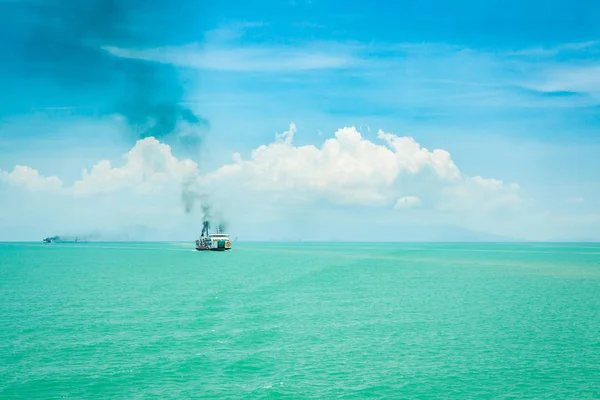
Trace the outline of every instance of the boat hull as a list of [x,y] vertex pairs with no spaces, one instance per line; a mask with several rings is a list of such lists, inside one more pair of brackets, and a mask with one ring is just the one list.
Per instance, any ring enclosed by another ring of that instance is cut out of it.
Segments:
[[196,250],[199,251],[224,251],[231,250],[231,248],[206,248],[196,247]]

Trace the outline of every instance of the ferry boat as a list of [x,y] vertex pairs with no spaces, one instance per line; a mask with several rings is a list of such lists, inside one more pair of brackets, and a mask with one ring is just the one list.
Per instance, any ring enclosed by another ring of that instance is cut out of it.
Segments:
[[200,239],[196,239],[196,250],[201,251],[223,251],[231,249],[231,242],[229,234],[221,233],[219,227],[217,227],[217,233],[212,234],[208,232],[210,226],[208,221],[204,221],[202,233]]

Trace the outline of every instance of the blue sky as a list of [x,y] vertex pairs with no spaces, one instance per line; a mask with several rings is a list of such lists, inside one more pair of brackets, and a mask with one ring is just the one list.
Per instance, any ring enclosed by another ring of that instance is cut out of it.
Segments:
[[[428,194],[448,191],[438,185],[419,197],[421,209],[390,214],[390,207],[367,208],[382,229],[401,238],[417,224],[465,229],[523,239],[600,239],[600,112],[600,6],[591,1],[493,1],[430,1],[365,3],[356,1],[305,1],[191,2],[95,0],[81,5],[74,1],[0,0],[0,50],[5,56],[0,71],[0,163],[3,210],[16,206],[24,216],[39,196],[18,186],[15,176],[7,178],[16,165],[29,166],[44,177],[58,176],[66,189],[101,160],[110,160],[114,168],[123,165],[123,156],[141,139],[150,135],[171,146],[174,158],[194,160],[202,174],[210,174],[231,163],[234,152],[249,160],[253,150],[273,142],[276,135],[295,123],[294,146],[320,145],[341,128],[354,126],[364,139],[379,144],[378,131],[412,137],[424,148],[446,150],[465,177],[481,177],[519,184],[524,207],[507,215],[485,208],[488,215],[438,214],[445,197],[437,193],[436,207],[426,210]],[[9,239],[17,226],[22,239],[59,229],[61,222],[75,230],[93,229],[93,218],[80,227],[62,201],[57,200],[57,219],[40,226],[7,214],[0,219],[0,239]],[[339,195],[317,195],[321,209],[336,208],[328,223],[333,231],[345,232],[358,211],[335,203]],[[287,207],[270,226],[274,233],[315,205]],[[228,222],[249,238],[260,236],[243,217]],[[165,240],[192,234],[193,223],[174,226]],[[293,173],[297,187],[315,188],[316,182]],[[373,188],[393,197],[390,186]],[[134,224],[148,223],[155,215],[146,215]],[[176,207],[166,200],[155,210]],[[150,129],[147,120],[163,121]]]

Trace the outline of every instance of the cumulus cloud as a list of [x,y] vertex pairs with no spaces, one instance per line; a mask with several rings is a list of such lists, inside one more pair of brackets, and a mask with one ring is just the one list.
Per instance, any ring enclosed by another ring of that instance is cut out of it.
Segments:
[[57,176],[43,177],[37,170],[30,167],[17,165],[12,172],[0,171],[0,180],[12,186],[24,188],[33,191],[41,191],[56,190],[60,189],[63,185],[62,181]]
[[[285,198],[289,200],[308,201],[322,200],[341,205],[384,206],[391,208],[414,207],[421,204],[434,206],[439,210],[459,212],[492,211],[498,208],[515,208],[526,203],[518,185],[506,183],[500,180],[465,176],[459,169],[447,151],[440,149],[429,150],[423,147],[412,137],[402,137],[379,130],[378,134],[379,144],[366,139],[353,127],[339,129],[333,138],[328,139],[319,148],[313,145],[295,146],[293,142],[296,131],[295,125],[291,124],[289,130],[277,135],[273,143],[256,148],[246,161],[238,154],[234,154],[234,163],[220,168],[203,178],[208,182],[233,182],[250,193],[270,194],[270,198],[280,202]],[[404,196],[406,192],[411,192],[411,196]]]
[[171,147],[151,137],[137,141],[135,145],[125,156],[125,164],[120,167],[113,167],[110,161],[103,160],[94,165],[91,171],[84,170],[82,179],[75,182],[73,188],[76,195],[90,195],[102,193],[107,193],[123,189],[132,190],[137,193],[155,193],[165,186],[172,185],[179,185],[186,176],[198,176],[198,165],[191,160],[187,159],[180,160],[173,156]]
[[[89,170],[83,170],[82,178],[63,190],[77,196],[89,196],[119,192],[126,192],[166,199],[167,203],[181,200],[179,196],[183,183],[196,185],[201,192],[210,194],[211,198],[226,201],[228,207],[236,209],[254,202],[264,209],[281,209],[328,204],[334,206],[375,207],[386,209],[410,209],[415,208],[454,213],[494,212],[499,209],[516,210],[528,204],[517,184],[463,174],[453,160],[449,152],[439,149],[430,150],[423,147],[412,137],[403,137],[381,131],[377,135],[378,142],[368,140],[354,127],[341,128],[319,146],[309,145],[297,146],[293,143],[298,129],[292,123],[288,130],[277,135],[272,143],[258,146],[246,160],[238,153],[233,154],[233,162],[206,174],[200,175],[198,164],[188,159],[179,159],[172,154],[171,147],[151,137],[139,140],[125,156],[122,166],[115,166],[108,160],[99,161]],[[33,189],[44,188],[60,189],[63,183],[56,177],[45,178],[29,167],[16,167],[12,173],[2,175],[3,180]]]

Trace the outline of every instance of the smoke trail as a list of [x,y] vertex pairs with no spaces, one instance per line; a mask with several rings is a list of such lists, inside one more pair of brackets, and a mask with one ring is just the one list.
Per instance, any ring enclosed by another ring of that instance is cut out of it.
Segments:
[[194,176],[187,176],[182,182],[182,187],[181,198],[186,214],[191,214],[194,210],[196,203],[200,203],[201,218],[203,222],[207,222],[209,227],[212,225],[210,221],[217,220],[217,226],[223,231],[227,229],[227,223],[224,217],[219,213],[215,214],[211,195],[207,192],[202,190]]
[[[22,108],[27,111],[32,104],[39,106],[75,105],[94,110],[96,116],[118,114],[124,117],[135,139],[151,136],[161,139],[175,139],[187,151],[197,149],[209,127],[209,122],[182,104],[184,92],[177,69],[170,65],[116,56],[104,49],[111,47],[122,48],[150,48],[181,39],[175,34],[185,29],[186,22],[196,30],[207,2],[201,1],[174,5],[167,0],[24,0],[10,4],[10,13],[0,13],[0,23],[8,23],[5,33],[14,40],[13,49],[14,56],[7,59],[10,74],[28,80],[35,79],[39,88]],[[186,213],[190,213],[201,196],[193,190],[188,182],[184,182],[181,195]],[[20,15],[19,26],[11,26],[9,15]]]
[[210,221],[212,218],[211,211],[211,207],[207,200],[202,205],[201,210],[202,208],[202,216],[203,220],[205,220]]
[[201,191],[199,185],[194,176],[188,176],[182,180],[181,198],[186,214],[190,214],[198,201],[201,205],[201,211],[203,220],[211,220],[211,208],[209,196],[207,193]]
[[188,214],[192,212],[196,202],[200,198],[199,194],[195,190],[194,186],[195,184],[195,180],[193,176],[188,176],[183,179],[182,183],[181,194],[181,198],[186,214]]
[[55,105],[67,102],[89,107],[99,115],[119,114],[125,117],[132,131],[139,137],[153,136],[159,138],[173,135],[179,124],[188,124],[194,127],[192,136],[188,132],[184,139],[188,145],[197,145],[208,126],[208,122],[188,108],[181,104],[184,92],[177,71],[169,65],[117,57],[104,50],[106,46],[145,48],[157,45],[157,41],[163,41],[170,36],[165,20],[161,21],[157,16],[179,6],[169,6],[165,0],[24,0],[12,6],[23,14],[24,27],[16,31],[16,57],[9,58],[22,77],[39,79],[42,86],[53,88],[57,84],[61,91],[39,90],[32,102],[39,104],[49,103]]
[[[124,117],[135,139],[150,136],[165,140],[176,140],[186,150],[197,150],[209,127],[208,121],[183,104],[184,92],[178,70],[170,65],[136,59],[117,57],[106,48],[143,49],[185,43],[186,29],[193,29],[191,41],[197,40],[199,27],[210,3],[204,0],[174,4],[168,0],[23,0],[0,4],[0,32],[11,38],[8,42],[10,56],[0,64],[0,73],[5,69],[24,84],[37,87],[34,96],[14,101],[22,111],[29,112],[31,108],[50,106],[73,106],[93,111],[98,116],[119,114]],[[208,196],[196,189],[190,179],[182,183],[181,196],[186,214],[191,214],[197,201],[203,204],[203,218],[211,219]]]
[[74,242],[86,242],[101,238],[101,234],[97,232],[91,232],[93,233],[88,233],[81,235],[65,234],[52,236],[47,238],[49,240],[53,242],[61,242],[65,243]]

